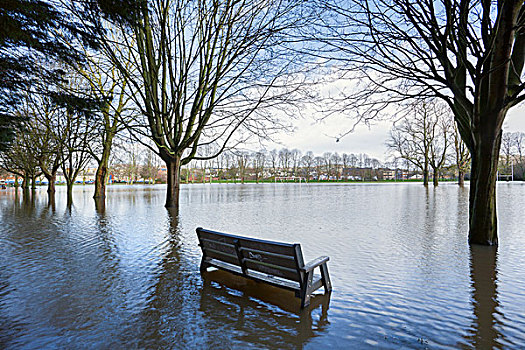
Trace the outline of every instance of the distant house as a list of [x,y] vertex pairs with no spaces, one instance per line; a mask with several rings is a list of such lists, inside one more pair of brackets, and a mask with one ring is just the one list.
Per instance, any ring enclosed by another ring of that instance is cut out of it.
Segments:
[[384,180],[395,180],[396,178],[396,170],[386,169],[382,169],[382,176]]

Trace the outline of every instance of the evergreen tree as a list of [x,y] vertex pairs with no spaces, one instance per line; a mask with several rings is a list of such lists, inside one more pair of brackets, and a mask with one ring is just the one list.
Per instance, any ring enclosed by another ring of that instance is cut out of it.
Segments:
[[[92,33],[102,33],[102,19],[109,18],[114,22],[129,23],[133,17],[134,10],[139,2],[135,0],[108,0],[72,1],[59,3],[39,0],[1,0],[0,5],[0,144],[0,151],[5,150],[14,137],[16,128],[20,125],[20,116],[16,113],[24,96],[28,94],[55,91],[52,97],[71,107],[76,107],[70,103],[77,102],[81,105],[80,109],[85,109],[86,101],[77,96],[73,98],[52,88],[57,83],[62,83],[64,72],[63,67],[73,63],[78,64],[84,60],[80,50],[71,50],[71,43],[77,43],[85,48],[97,49],[97,36]],[[93,101],[87,101],[88,105]]]

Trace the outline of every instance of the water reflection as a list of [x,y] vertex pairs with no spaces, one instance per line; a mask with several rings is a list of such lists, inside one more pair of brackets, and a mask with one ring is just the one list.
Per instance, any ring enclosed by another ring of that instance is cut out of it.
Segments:
[[166,218],[168,225],[168,235],[164,242],[163,257],[155,271],[155,282],[150,288],[147,305],[139,314],[139,322],[126,332],[134,333],[138,331],[138,348],[171,348],[170,344],[184,344],[184,337],[187,333],[187,324],[188,318],[184,316],[184,308],[187,303],[191,305],[191,301],[186,300],[191,297],[192,285],[186,282],[190,281],[181,270],[181,258],[180,249],[181,245],[179,221],[179,213],[177,208],[166,208]]
[[101,215],[104,215],[106,210],[106,203],[105,198],[104,198],[96,197],[98,198],[94,198],[95,208],[96,212]]
[[[302,349],[314,337],[322,335],[329,327],[328,314],[330,294],[316,294],[312,299],[310,307],[300,310],[300,300],[294,297],[294,293],[268,285],[256,282],[218,270],[202,273],[203,284],[200,294],[199,309],[203,314],[211,328],[219,324],[231,332],[235,342],[257,344],[263,348],[281,348],[290,347]],[[207,348],[221,348],[220,337],[208,337]]]
[[497,259],[497,248],[476,245],[470,246],[470,269],[472,292],[472,297],[471,301],[473,310],[474,318],[472,327],[475,332],[468,337],[468,342],[473,348],[480,349],[492,349],[501,347],[501,338],[499,317],[501,316],[499,309],[498,292]]
[[[197,185],[183,189],[181,213],[164,208],[164,187],[116,186],[111,188],[105,202],[94,202],[88,187],[75,189],[75,205],[67,208],[65,187],[57,187],[56,204],[51,206],[44,189],[26,197],[21,189],[0,191],[0,348],[225,348],[443,348],[525,348],[523,309],[525,303],[524,280],[525,260],[520,248],[525,245],[520,208],[525,207],[525,186],[506,186],[497,193],[507,196],[500,203],[502,243],[497,254],[493,248],[475,247],[470,251],[466,237],[468,221],[468,190],[447,185],[426,189],[419,185],[277,185]],[[321,255],[330,255],[329,269],[336,287],[331,296],[316,295],[310,308],[301,312],[299,300],[290,292],[217,271],[201,275],[198,268],[201,255],[194,229],[197,225],[277,241],[301,243],[306,261]]]

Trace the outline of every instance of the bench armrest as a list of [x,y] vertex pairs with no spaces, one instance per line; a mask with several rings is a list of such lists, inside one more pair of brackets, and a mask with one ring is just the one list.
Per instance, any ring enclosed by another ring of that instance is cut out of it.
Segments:
[[308,263],[303,267],[301,269],[302,271],[309,272],[313,270],[315,268],[329,261],[329,257],[327,256],[321,256]]

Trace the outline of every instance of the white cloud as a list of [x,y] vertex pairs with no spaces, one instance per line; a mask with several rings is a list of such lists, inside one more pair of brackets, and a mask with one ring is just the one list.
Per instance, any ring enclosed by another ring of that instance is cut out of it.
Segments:
[[525,132],[525,104],[522,104],[510,110],[508,114],[505,122],[503,127],[505,132],[513,132],[518,131]]

